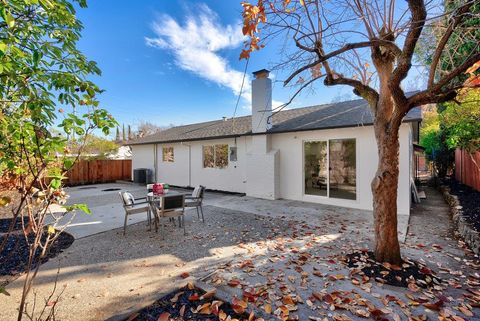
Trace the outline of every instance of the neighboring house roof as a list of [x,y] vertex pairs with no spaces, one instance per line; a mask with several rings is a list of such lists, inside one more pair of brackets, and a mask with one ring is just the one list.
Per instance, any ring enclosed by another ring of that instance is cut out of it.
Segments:
[[[373,118],[372,113],[366,101],[362,99],[350,101],[285,110],[275,113],[272,118],[272,128],[266,133],[278,133],[339,128],[365,126],[373,125]],[[126,142],[126,145],[134,145],[154,143],[168,143],[211,139],[252,135],[252,127],[251,116],[244,116],[232,119],[218,120],[194,124],[174,127],[167,129],[151,135]],[[414,108],[405,117],[403,121],[406,122],[421,121],[422,117],[420,108]]]

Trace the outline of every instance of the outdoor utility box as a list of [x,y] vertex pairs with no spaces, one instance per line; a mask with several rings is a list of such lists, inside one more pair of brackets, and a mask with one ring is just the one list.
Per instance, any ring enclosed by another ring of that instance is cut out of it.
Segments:
[[150,169],[144,168],[136,168],[138,169],[134,169],[133,173],[134,183],[143,184],[148,184],[152,182],[152,172]]

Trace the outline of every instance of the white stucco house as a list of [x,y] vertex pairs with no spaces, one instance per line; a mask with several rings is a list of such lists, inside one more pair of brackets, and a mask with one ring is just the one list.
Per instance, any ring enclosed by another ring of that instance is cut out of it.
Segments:
[[[193,187],[200,184],[209,189],[243,193],[249,196],[267,199],[286,199],[320,203],[368,210],[372,210],[372,195],[370,184],[376,170],[378,159],[371,112],[366,102],[361,99],[345,102],[285,110],[272,114],[272,84],[266,69],[254,73],[255,78],[252,82],[252,115],[233,119],[226,119],[175,127],[129,142],[132,149],[132,168],[147,168],[153,171],[154,181],[168,183],[175,186]],[[398,190],[398,214],[409,214],[411,199],[411,181],[413,174],[413,145],[418,139],[418,130],[421,119],[421,109],[416,109],[407,114],[400,129],[400,178]]]

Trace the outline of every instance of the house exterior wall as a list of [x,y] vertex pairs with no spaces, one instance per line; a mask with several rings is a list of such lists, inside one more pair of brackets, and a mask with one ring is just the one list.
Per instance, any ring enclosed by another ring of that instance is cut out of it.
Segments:
[[246,194],[249,196],[267,199],[277,199],[280,197],[279,180],[279,161],[280,151],[271,148],[272,135],[265,135],[255,135],[251,137],[251,142],[250,147],[247,151],[246,178]]
[[[190,186],[205,185],[210,189],[228,191],[242,193],[246,193],[246,155],[247,146],[251,140],[251,137],[241,137],[234,139],[235,138],[168,144],[157,144],[157,181],[171,184],[177,186]],[[237,161],[229,161],[227,168],[203,168],[203,154],[202,147],[205,145],[214,145],[216,144],[227,144],[231,147],[237,146]],[[162,157],[162,147],[174,147],[174,162],[163,162]]]
[[[272,136],[272,149],[280,150],[280,165],[279,176],[281,198],[355,208],[371,210],[373,199],[370,186],[371,181],[375,174],[378,160],[375,137],[372,126],[361,127],[288,133],[276,134]],[[357,200],[351,200],[331,198],[304,194],[304,157],[303,146],[305,141],[321,141],[322,140],[356,138],[356,184]],[[410,155],[409,148],[411,127],[407,124],[402,124],[400,131],[400,173],[410,173]],[[410,208],[410,175],[400,175],[398,193],[398,213],[403,214],[409,214]]]
[[[154,144],[132,146],[134,169],[139,167],[154,169],[154,164],[157,163],[157,181],[179,186],[195,186],[201,184],[210,189],[244,193],[248,195],[270,199],[281,198],[370,210],[372,209],[372,196],[370,184],[375,174],[378,160],[375,138],[372,126],[275,134],[269,135],[265,145],[258,138],[264,135],[170,144],[156,144],[157,160],[153,158]],[[344,138],[356,138],[356,184],[357,200],[352,200],[329,198],[304,194],[304,166],[303,145],[304,141],[318,141]],[[412,128],[410,124],[402,124],[399,135],[400,139],[400,156],[399,160],[400,172],[398,192],[398,214],[410,214],[410,181],[412,170]],[[211,168],[203,168],[203,160],[202,145],[226,144],[237,147],[237,162],[230,161],[225,169]],[[162,162],[162,147],[174,147],[174,162]],[[253,140],[259,140],[261,144],[253,144]],[[261,151],[257,145],[261,145]]]
[[[399,207],[398,212],[401,214],[410,214],[411,203],[412,199],[411,190],[411,182],[413,182],[415,174],[413,169],[414,155],[413,142],[414,134],[412,124],[403,124],[400,129],[400,149],[399,162],[400,173],[399,178],[398,199],[397,203]],[[402,177],[402,173],[410,173],[407,180],[407,174]]]
[[133,178],[133,170],[139,168],[147,168],[154,171],[154,144],[149,144],[147,145],[132,145],[132,180]]
[[[189,159],[190,147],[188,143],[181,144],[180,142],[176,144],[157,144],[157,182],[166,183],[177,186],[190,186],[190,180]],[[163,154],[162,152],[164,147],[173,147],[174,151],[174,162],[164,162],[162,158]]]

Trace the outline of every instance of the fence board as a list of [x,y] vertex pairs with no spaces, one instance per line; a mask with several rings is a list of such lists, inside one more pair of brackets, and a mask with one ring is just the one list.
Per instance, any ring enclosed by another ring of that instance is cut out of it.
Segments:
[[65,183],[70,186],[76,185],[102,183],[111,182],[117,180],[131,180],[131,176],[132,160],[78,160],[75,164],[67,173],[68,178]]
[[455,152],[455,176],[456,180],[477,190],[480,191],[480,152],[478,151],[472,154],[458,148]]

